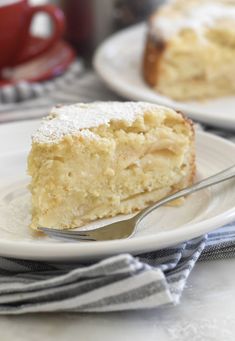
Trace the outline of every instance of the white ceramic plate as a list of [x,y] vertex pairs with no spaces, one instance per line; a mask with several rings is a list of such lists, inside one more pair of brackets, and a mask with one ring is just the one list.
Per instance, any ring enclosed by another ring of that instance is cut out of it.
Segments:
[[141,24],[124,30],[114,35],[103,43],[98,49],[95,55],[94,62],[95,69],[105,82],[111,88],[119,94],[129,99],[148,101],[172,107],[187,113],[191,118],[208,124],[235,130],[235,97],[227,97],[205,101],[197,102],[176,102],[167,97],[163,96],[156,92],[146,85],[141,76],[141,64],[144,45],[146,34],[146,26]]
[[[135,254],[165,247],[198,236],[235,219],[235,180],[224,183],[190,196],[182,207],[166,207],[160,208],[143,221],[135,236],[130,239],[105,242],[82,242],[70,243],[51,240],[47,237],[34,237],[28,227],[30,219],[30,198],[27,188],[28,179],[26,175],[26,160],[30,145],[30,137],[33,131],[38,126],[38,121],[27,121],[20,123],[0,125],[0,255],[14,257],[39,260],[73,260],[98,258],[123,252],[130,252]],[[197,135],[197,157],[198,173],[200,177],[205,177],[217,172],[235,163],[235,144],[214,136],[199,131]],[[104,221],[92,224],[92,226],[101,225]]]

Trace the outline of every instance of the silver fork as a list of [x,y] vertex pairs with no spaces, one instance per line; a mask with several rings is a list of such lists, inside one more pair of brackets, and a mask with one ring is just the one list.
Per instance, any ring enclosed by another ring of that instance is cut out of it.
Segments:
[[149,214],[153,211],[161,206],[166,204],[174,200],[195,192],[196,192],[208,187],[230,179],[235,177],[235,165],[232,166],[214,175],[202,180],[173,194],[168,196],[148,207],[144,209],[137,214],[130,218],[125,220],[119,221],[94,229],[80,231],[68,230],[62,230],[54,228],[38,227],[38,229],[44,232],[50,237],[58,239],[69,240],[94,241],[100,241],[120,239],[124,239],[132,236],[136,230],[140,222]]

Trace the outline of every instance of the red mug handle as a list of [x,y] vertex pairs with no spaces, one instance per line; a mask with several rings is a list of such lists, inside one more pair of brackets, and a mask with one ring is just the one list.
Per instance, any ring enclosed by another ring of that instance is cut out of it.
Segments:
[[[21,40],[19,44],[20,50],[20,54],[14,59],[14,64],[18,64],[29,60],[45,52],[51,48],[56,42],[60,40],[64,32],[65,26],[65,20],[63,12],[58,7],[51,5],[43,5],[37,6],[30,7],[28,13],[24,28],[22,34]],[[50,38],[42,39],[38,40],[38,44],[29,44],[32,38],[29,32],[31,23],[33,18],[35,14],[40,13],[38,12],[43,12],[48,14],[52,20],[54,25],[54,30]]]

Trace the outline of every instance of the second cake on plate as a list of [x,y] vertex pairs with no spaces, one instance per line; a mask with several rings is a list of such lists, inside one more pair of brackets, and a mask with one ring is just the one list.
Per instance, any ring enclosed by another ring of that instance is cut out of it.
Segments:
[[148,30],[143,63],[143,73],[145,81],[153,88],[160,93],[177,100],[198,100],[235,94],[235,0],[172,0],[163,5],[157,12],[153,14],[149,21]]

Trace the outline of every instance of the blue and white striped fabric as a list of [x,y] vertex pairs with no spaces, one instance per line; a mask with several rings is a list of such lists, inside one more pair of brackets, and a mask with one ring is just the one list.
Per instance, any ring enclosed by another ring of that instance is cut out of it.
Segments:
[[16,83],[3,86],[0,87],[0,104],[4,105],[8,104],[12,104],[14,105],[24,101],[26,101],[47,95],[48,93],[57,91],[59,89],[64,86],[68,83],[74,82],[79,75],[84,71],[83,65],[81,61],[76,61],[70,65],[67,71],[62,75],[54,79],[42,82],[31,83],[26,81],[19,81]]
[[[82,64],[79,60],[73,63],[65,74],[55,79],[43,83],[31,84],[23,82],[13,89],[7,88],[7,87],[0,89],[0,123],[11,122],[11,121],[33,119],[45,116],[53,105],[60,103],[66,104],[76,102],[83,102],[107,100],[118,100],[118,96],[106,88],[96,75],[91,71],[86,73]],[[15,98],[21,99],[21,101],[14,103]]]
[[210,260],[235,256],[235,226],[231,224],[208,235],[194,239],[171,248],[139,255],[135,257],[129,254],[122,254],[92,264],[86,265],[80,263],[66,264],[44,263],[4,258],[0,258],[0,314],[17,314],[37,312],[100,312],[132,310],[156,308],[160,306],[178,303],[189,275],[198,259],[203,260]]
[[[91,264],[52,264],[4,258],[0,258],[0,314],[20,314],[32,312],[100,312],[145,309],[155,308],[160,306],[178,303],[190,273],[198,260],[211,260],[231,257],[235,257],[235,222],[209,234],[167,249],[139,255],[137,258],[129,254],[122,254]],[[104,100],[115,100],[119,98],[106,88],[93,72],[85,73],[78,61],[66,74],[54,83],[48,84],[43,96],[16,104],[9,103],[0,105],[0,122],[8,122],[17,120],[34,119],[45,115],[49,108],[56,103],[67,103],[83,101]],[[234,140],[234,135],[219,131],[214,131],[227,137]]]

